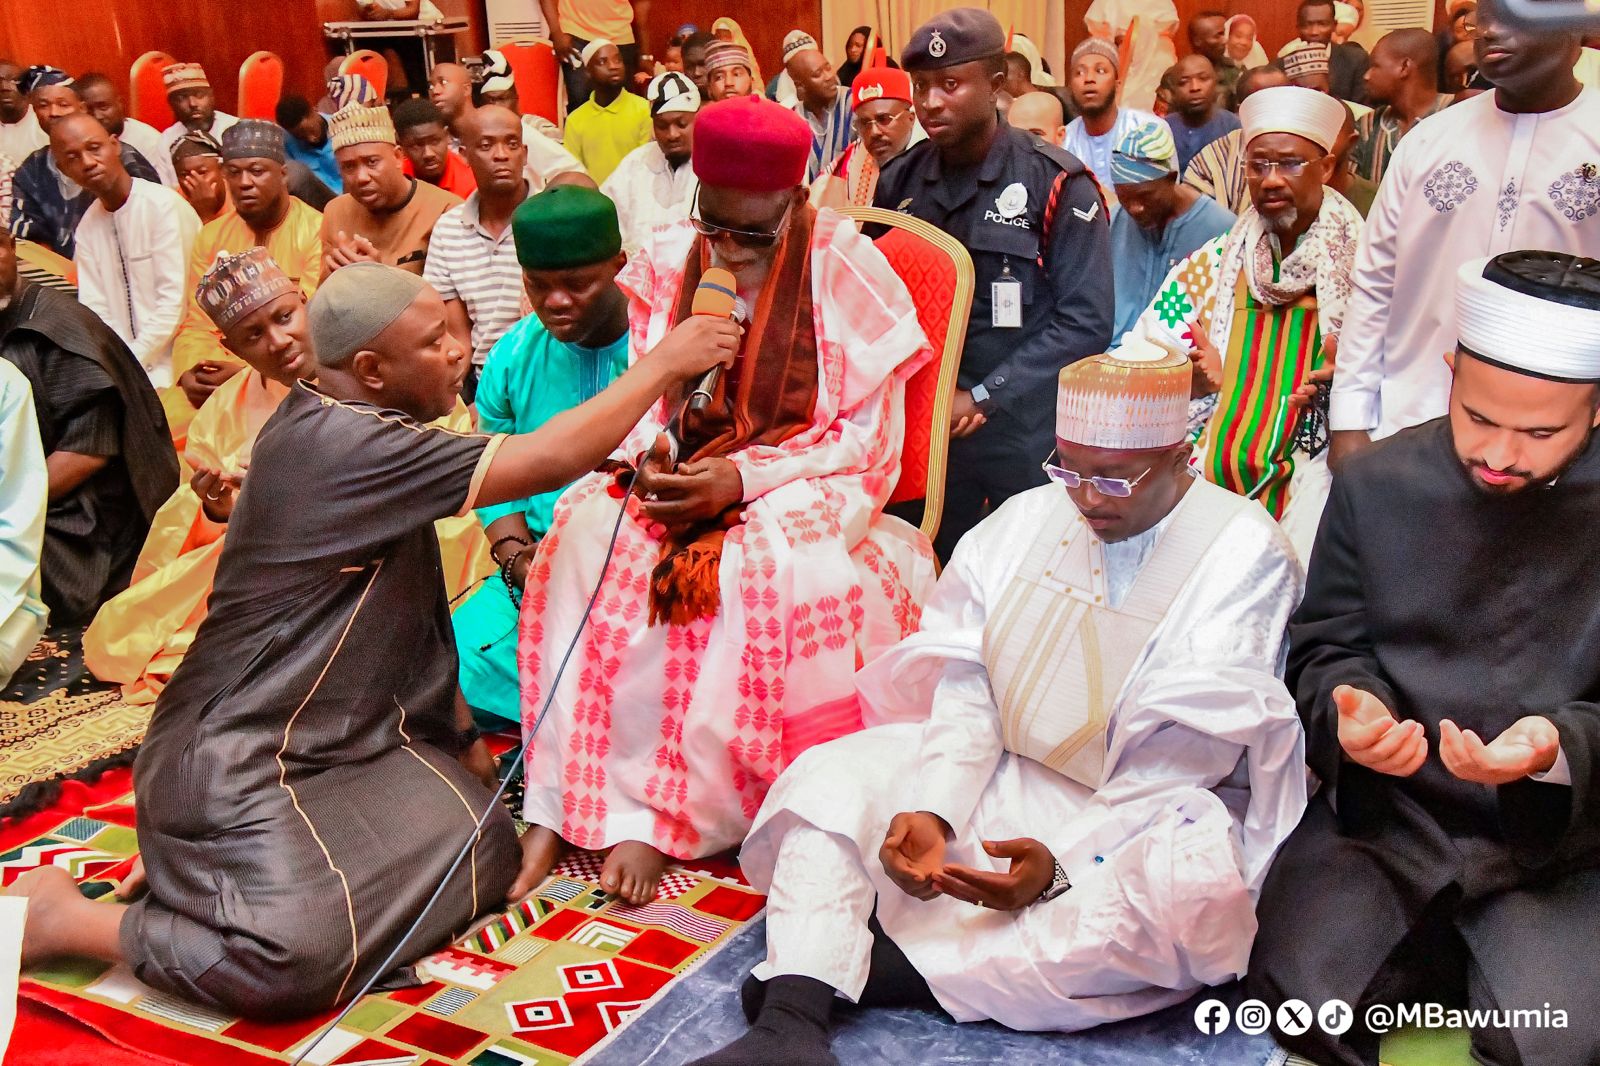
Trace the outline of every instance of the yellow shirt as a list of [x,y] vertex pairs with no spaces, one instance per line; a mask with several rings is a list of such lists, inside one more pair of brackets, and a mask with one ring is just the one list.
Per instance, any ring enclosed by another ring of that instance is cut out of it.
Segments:
[[564,146],[584,167],[596,184],[603,184],[625,156],[651,139],[653,135],[652,121],[648,103],[641,97],[623,90],[608,106],[601,106],[594,95],[568,116],[565,129]]
[[561,30],[584,41],[606,39],[619,46],[635,42],[632,26],[633,12],[630,0],[559,0],[557,13]]
[[263,245],[282,270],[298,283],[308,299],[314,294],[320,279],[322,251],[321,214],[299,199],[290,197],[290,210],[281,224],[262,239],[231,207],[202,228],[191,253],[187,276],[187,309],[174,343],[172,367],[173,379],[202,362],[239,363],[238,359],[223,347],[221,335],[194,297],[197,283],[221,253],[236,254]]
[[[137,705],[153,702],[187,653],[205,617],[227,527],[206,517],[199,497],[186,478],[156,514],[128,587],[101,607],[82,639],[85,665],[98,679],[123,685],[123,700]],[[289,390],[246,369],[220,385],[189,423],[184,457],[190,466],[202,465],[247,478],[255,438]],[[474,512],[436,522],[447,591],[453,598],[496,570],[479,520]],[[436,424],[459,433],[472,432],[472,415],[458,399],[454,411]],[[317,270],[301,276],[316,285]]]

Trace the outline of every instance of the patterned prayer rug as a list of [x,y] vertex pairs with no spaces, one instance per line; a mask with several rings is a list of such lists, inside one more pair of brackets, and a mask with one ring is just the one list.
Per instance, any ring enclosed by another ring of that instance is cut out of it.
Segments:
[[[574,852],[530,898],[482,923],[465,937],[421,963],[425,985],[367,997],[304,1058],[308,1064],[348,1066],[562,1066],[598,1047],[675,980],[724,947],[764,907],[764,898],[750,889],[731,860],[721,858],[671,867],[663,879],[659,900],[640,908],[625,905],[598,889],[601,856]],[[259,1066],[291,1062],[333,1017],[333,1012],[291,1023],[251,1023],[143,986],[126,967],[73,962],[36,968],[23,975],[23,1008],[14,1047],[27,1047],[29,1008],[46,1007],[66,1015],[117,1045],[170,1062]],[[91,899],[106,896],[130,865],[134,849],[132,794],[124,793],[75,808],[57,808],[55,819],[39,814],[0,834],[0,884],[11,884],[22,872],[48,863],[68,869]]]
[[61,780],[77,776],[91,779],[108,768],[129,762],[148,725],[150,708],[121,704],[118,686],[97,682],[82,664],[80,628],[49,630],[0,695],[0,817],[17,816],[55,801]]

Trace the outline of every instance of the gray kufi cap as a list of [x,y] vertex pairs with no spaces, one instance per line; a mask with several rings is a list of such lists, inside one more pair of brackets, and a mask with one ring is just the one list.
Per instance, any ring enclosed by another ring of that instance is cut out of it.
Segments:
[[340,368],[357,352],[366,347],[408,308],[426,284],[420,276],[388,265],[369,261],[355,263],[339,268],[318,288],[309,305],[308,315],[311,336],[317,361],[332,368]]

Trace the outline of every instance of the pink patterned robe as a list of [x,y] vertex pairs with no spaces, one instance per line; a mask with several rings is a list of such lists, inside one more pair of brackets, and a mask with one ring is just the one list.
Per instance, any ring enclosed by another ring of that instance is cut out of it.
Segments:
[[[904,383],[932,355],[905,286],[853,222],[825,209],[818,213],[810,249],[820,382],[811,426],[778,446],[752,446],[728,455],[742,476],[747,504],[744,523],[727,532],[720,569],[721,611],[687,626],[648,626],[647,583],[660,547],[631,513],[623,521],[604,585],[528,757],[524,817],[589,850],[639,839],[676,858],[704,857],[740,843],[777,773],[808,746],[860,728],[853,678],[858,667],[918,628],[920,607],[936,579],[931,548],[919,531],[881,511],[900,473]],[[620,502],[608,494],[611,476],[593,474],[575,484],[557,503],[553,526],[538,548],[525,590],[519,644],[524,730],[531,729],[598,578]],[[663,229],[617,279],[629,296],[633,352],[650,351],[669,330],[694,230],[685,223]],[[670,414],[663,401],[641,422],[617,455],[630,461],[646,452]]]

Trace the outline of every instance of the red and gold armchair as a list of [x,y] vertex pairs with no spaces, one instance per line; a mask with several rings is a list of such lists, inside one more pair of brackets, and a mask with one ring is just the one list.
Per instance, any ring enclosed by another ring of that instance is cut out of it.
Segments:
[[923,503],[920,528],[931,541],[937,533],[942,514],[948,452],[950,413],[974,290],[974,269],[969,253],[955,238],[923,220],[898,212],[872,207],[845,207],[840,212],[862,224],[884,226],[884,231],[874,242],[911,293],[921,327],[937,355],[907,382],[905,394],[905,437],[900,478],[888,504]]

